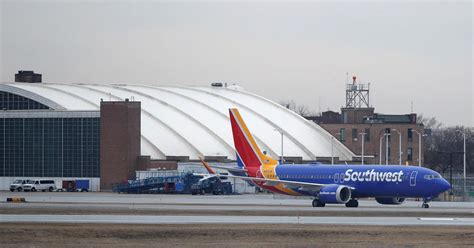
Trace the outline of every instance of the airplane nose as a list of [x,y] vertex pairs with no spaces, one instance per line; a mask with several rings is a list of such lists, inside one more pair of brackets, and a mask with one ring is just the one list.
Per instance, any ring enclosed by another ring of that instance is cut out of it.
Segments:
[[444,179],[443,178],[439,184],[440,188],[440,192],[443,192],[449,190],[451,187],[450,183]]

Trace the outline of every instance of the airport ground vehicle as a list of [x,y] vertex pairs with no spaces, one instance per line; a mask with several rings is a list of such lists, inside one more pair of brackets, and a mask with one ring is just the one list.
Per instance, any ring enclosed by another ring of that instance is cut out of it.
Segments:
[[19,180],[15,180],[11,185],[10,183],[10,191],[13,192],[16,190],[20,192],[21,191],[23,190],[24,186],[24,184],[27,184],[31,182],[31,180],[25,179],[17,179]]
[[89,185],[89,180],[85,179],[78,179],[76,180],[63,180],[62,183],[62,188],[60,189],[58,189],[58,191],[77,192],[87,192],[90,190]]
[[25,191],[33,191],[31,192],[40,191],[49,191],[51,192],[55,190],[56,188],[55,181],[53,180],[46,180],[48,179],[42,180],[33,180],[26,184],[24,184],[23,189]]
[[199,194],[203,195],[207,193],[211,193],[215,195],[224,194],[231,194],[232,192],[232,186],[230,182],[224,182],[219,179],[221,178],[216,177],[213,177],[209,178],[205,178],[200,180],[196,183],[191,186],[191,191],[192,195],[196,195]]

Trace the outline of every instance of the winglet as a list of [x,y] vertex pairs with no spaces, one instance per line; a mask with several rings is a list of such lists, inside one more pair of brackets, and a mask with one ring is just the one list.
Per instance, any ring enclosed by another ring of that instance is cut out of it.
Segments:
[[203,158],[199,157],[200,160],[203,165],[209,173],[210,174],[216,174],[214,170],[209,166],[207,162],[205,162]]

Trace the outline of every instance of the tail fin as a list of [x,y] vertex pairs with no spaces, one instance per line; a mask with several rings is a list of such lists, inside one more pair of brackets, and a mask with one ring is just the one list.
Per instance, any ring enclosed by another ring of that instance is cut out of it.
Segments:
[[258,168],[262,165],[267,164],[276,164],[277,161],[268,156],[264,155],[258,146],[256,142],[248,129],[239,112],[238,109],[229,109],[229,112],[232,129],[235,148],[237,152],[237,159],[241,161],[244,167],[250,171],[251,168]]

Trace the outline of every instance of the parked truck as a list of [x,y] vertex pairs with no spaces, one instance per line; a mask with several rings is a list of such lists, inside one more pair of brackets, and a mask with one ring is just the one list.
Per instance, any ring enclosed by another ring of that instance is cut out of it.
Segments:
[[89,187],[89,180],[85,179],[77,179],[75,180],[63,180],[62,184],[62,188],[61,191],[74,192],[87,192],[90,190]]

